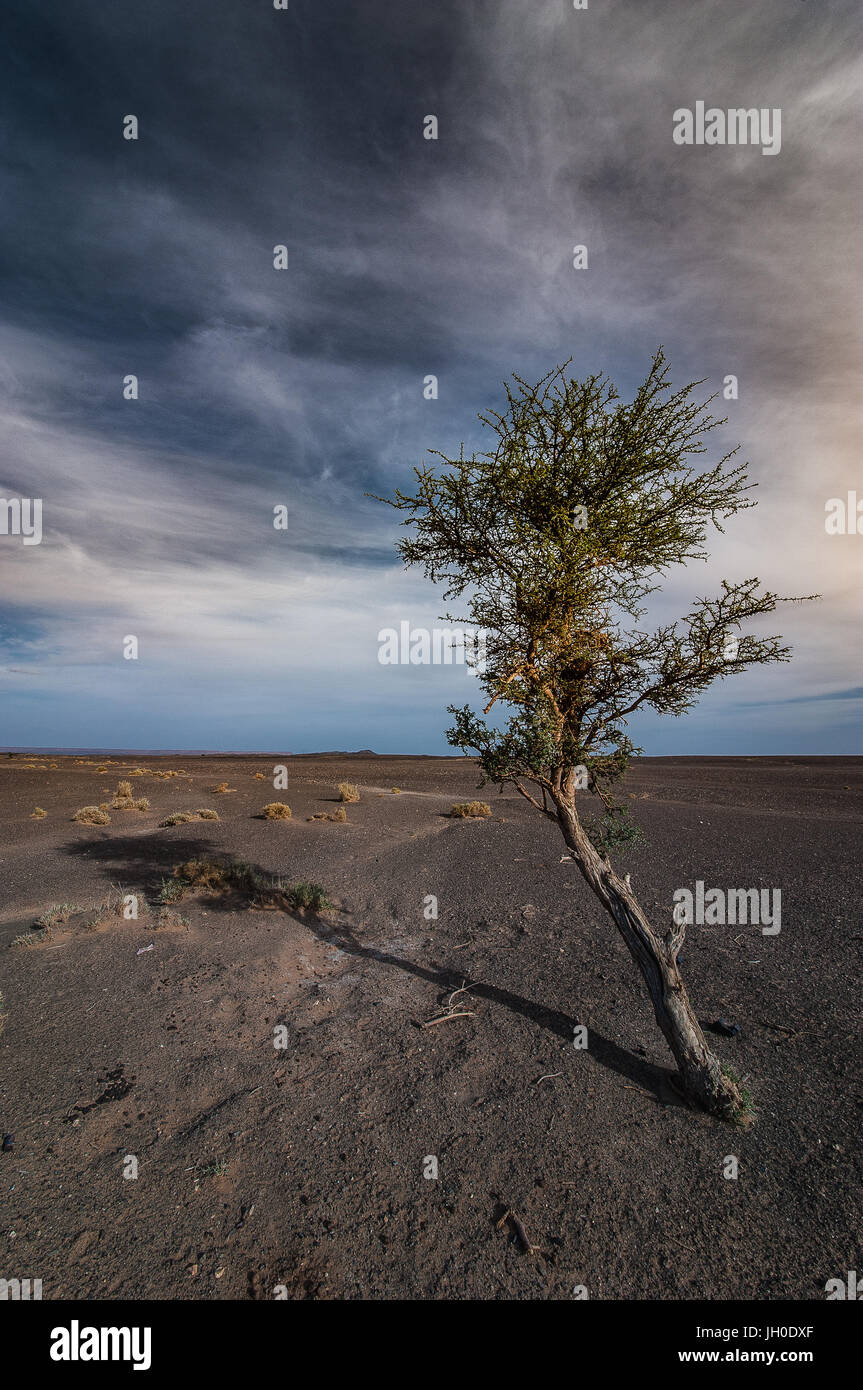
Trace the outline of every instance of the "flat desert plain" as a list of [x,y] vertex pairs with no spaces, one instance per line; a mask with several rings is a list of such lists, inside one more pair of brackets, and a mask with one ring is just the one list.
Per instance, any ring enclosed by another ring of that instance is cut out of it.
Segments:
[[[781,932],[764,936],[759,925],[692,925],[682,952],[685,980],[704,1026],[725,1018],[739,1034],[708,1037],[752,1092],[758,1122],[743,1132],[689,1109],[674,1086],[670,1060],[633,961],[565,853],[559,832],[513,791],[481,790],[469,760],[355,755],[210,757],[0,757],[0,987],[3,997],[0,1100],[1,1275],[43,1280],[43,1298],[300,1299],[572,1299],[579,1288],[591,1299],[824,1299],[826,1282],[859,1267],[861,1226],[860,899],[863,758],[640,759],[621,789],[648,841],[618,860],[655,921],[669,922],[675,888],[705,886],[781,889]],[[156,897],[188,861],[249,866],[227,883],[196,884],[162,913]],[[317,912],[246,888],[271,879],[322,885],[333,906]],[[111,810],[108,826],[73,823],[77,808],[107,802],[125,778],[150,808]],[[479,797],[491,803],[491,819],[451,819],[451,805]],[[344,822],[309,818],[336,813],[340,781],[360,786]],[[170,813],[202,808],[220,816],[159,828]],[[277,799],[291,805],[291,820],[260,819],[262,806]],[[129,894],[140,902],[137,921],[115,910]],[[273,766],[288,766],[288,790],[273,791]],[[573,1046],[576,1025],[587,1027],[588,1048]],[[32,924],[59,905],[47,929]]]

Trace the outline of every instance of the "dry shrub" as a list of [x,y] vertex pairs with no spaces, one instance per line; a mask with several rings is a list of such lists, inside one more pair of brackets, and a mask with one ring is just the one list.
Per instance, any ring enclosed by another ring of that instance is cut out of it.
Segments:
[[473,801],[464,803],[457,803],[452,806],[450,814],[452,818],[485,818],[491,816],[491,808],[487,803],[479,801]]
[[297,883],[284,890],[290,905],[295,908],[307,908],[315,912],[325,911],[332,907],[332,903],[323,887],[316,883]]
[[190,925],[189,919],[182,916],[176,909],[166,906],[161,906],[155,920],[155,929],[174,929],[179,928],[188,929]]
[[264,818],[270,820],[280,820],[290,819],[292,815],[291,808],[284,803],[278,802],[272,802],[264,806],[261,813]]
[[105,825],[110,824],[110,816],[98,806],[85,806],[77,810],[71,819],[76,822],[93,825]]
[[174,870],[174,877],[186,885],[198,888],[211,889],[223,886],[226,876],[226,867],[212,860],[199,859],[201,860],[191,860],[177,866]]
[[343,782],[338,785],[338,789],[340,800],[344,803],[355,803],[360,801],[360,791],[357,785],[346,782]]
[[240,861],[223,863],[215,860],[201,859],[188,861],[174,870],[175,875],[189,888],[212,892],[235,891],[246,895],[254,903],[273,898],[283,891],[276,886],[276,881],[252,864]]
[[[147,797],[133,798],[131,794],[131,785],[127,782],[118,784],[118,789],[111,802],[103,804],[102,809],[128,810],[133,809],[145,811],[149,808],[149,801]],[[128,788],[126,792],[121,789]]]
[[166,905],[182,900],[189,885],[175,869],[175,877],[168,879],[163,878],[155,900],[157,904]]
[[265,774],[259,772],[254,774],[254,780],[266,780]]
[[31,818],[39,819],[43,818],[47,816],[47,812],[42,808],[37,806],[31,814]]
[[401,789],[395,786],[391,788],[392,795],[393,794],[401,794]]
[[76,904],[67,902],[60,904],[55,904],[40,915],[33,924],[35,928],[50,931],[55,927],[64,924],[70,916],[83,910]]
[[177,812],[173,813],[160,823],[160,828],[189,823],[198,820],[220,820],[219,815],[214,810],[207,808],[202,808],[192,812]]
[[236,789],[230,787],[227,782],[223,782],[209,789],[213,793],[220,794],[234,792]]

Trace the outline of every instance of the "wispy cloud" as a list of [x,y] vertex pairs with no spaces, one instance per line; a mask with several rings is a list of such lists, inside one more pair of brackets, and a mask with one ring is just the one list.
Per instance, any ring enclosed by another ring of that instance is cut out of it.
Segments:
[[[702,752],[733,739],[741,708],[786,709],[778,725],[788,750],[857,751],[863,726],[860,711],[832,733],[802,708],[856,697],[858,620],[863,538],[824,535],[824,501],[858,485],[863,351],[853,297],[861,280],[857,159],[863,86],[858,5],[700,4],[663,0],[645,7],[614,0],[578,13],[562,0],[394,6],[379,0],[267,12],[213,0],[205,13],[156,0],[145,8],[83,4],[45,16],[20,3],[1,101],[10,139],[0,173],[3,315],[0,319],[0,492],[45,499],[44,543],[27,549],[0,537],[0,576],[7,609],[0,654],[7,742],[72,744],[98,723],[123,744],[252,746],[289,737],[297,749],[336,743],[440,751],[449,673],[378,665],[376,632],[395,619],[432,623],[441,606],[423,583],[394,564],[395,518],[364,495],[402,484],[429,447],[481,446],[475,412],[500,400],[500,381],[513,371],[536,377],[572,355],[576,371],[607,369],[626,393],[663,341],[677,379],[739,380],[723,439],[743,441],[762,504],[719,540],[712,563],[675,576],[655,612],[671,617],[720,579],[757,573],[779,592],[823,592],[821,604],[780,614],[797,653],[794,665],[724,684],[686,725],[644,725],[648,748],[696,739]],[[751,148],[682,148],[671,141],[673,110],[696,102],[783,109],[783,150],[771,160]],[[128,632],[141,638],[139,663],[122,662],[119,641]],[[140,116],[140,140],[122,141],[125,113]],[[440,116],[439,141],[421,139],[425,113]],[[589,246],[589,270],[572,270],[573,244]],[[123,377],[139,376],[140,400],[122,400]],[[289,532],[272,528],[273,507],[289,505]],[[290,247],[289,271],[272,269],[276,243]],[[423,399],[426,375],[438,377],[439,399]]]

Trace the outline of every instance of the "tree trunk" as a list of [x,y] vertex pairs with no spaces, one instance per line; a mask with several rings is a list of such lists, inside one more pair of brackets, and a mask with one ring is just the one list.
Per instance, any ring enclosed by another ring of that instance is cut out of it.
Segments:
[[685,926],[675,924],[663,940],[656,935],[627,883],[618,877],[607,859],[596,850],[580,822],[573,802],[555,798],[557,816],[565,840],[589,886],[612,916],[647,984],[657,1021],[676,1060],[686,1094],[708,1111],[725,1119],[743,1119],[746,1114],[746,1106],[737,1086],[722,1070],[719,1062],[709,1048],[688,998],[676,960],[684,937]]

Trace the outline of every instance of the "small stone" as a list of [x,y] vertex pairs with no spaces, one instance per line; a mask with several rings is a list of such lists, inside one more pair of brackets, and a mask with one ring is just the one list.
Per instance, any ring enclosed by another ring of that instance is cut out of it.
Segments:
[[724,1036],[731,1037],[739,1035],[741,1031],[739,1025],[730,1022],[720,1017],[713,1025],[714,1031]]

